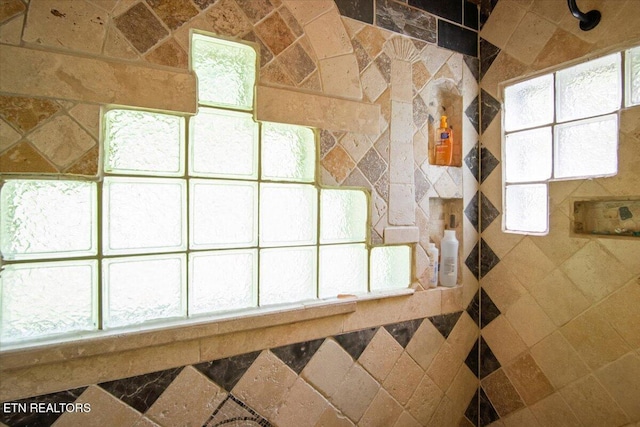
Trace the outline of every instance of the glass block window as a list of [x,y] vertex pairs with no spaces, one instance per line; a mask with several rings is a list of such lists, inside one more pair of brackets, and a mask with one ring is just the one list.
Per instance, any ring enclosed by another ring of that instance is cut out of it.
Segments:
[[307,301],[409,287],[411,280],[411,250],[409,246],[371,248],[368,243],[368,195],[364,190],[349,188],[321,188],[317,182],[317,136],[311,128],[280,123],[258,122],[253,118],[257,55],[252,46],[195,34],[192,39],[192,66],[198,78],[198,113],[192,116],[116,108],[104,112],[102,118],[102,178],[97,182],[60,179],[7,179],[0,189],[0,247],[4,269],[0,277],[0,328],[2,345],[14,346],[51,339],[64,340],[120,328],[131,328],[205,316],[219,316],[259,307],[302,303]]
[[618,173],[618,112],[623,105],[623,96],[626,91],[627,106],[639,102],[640,74],[640,47],[621,52],[615,53],[504,87],[503,130],[503,231],[528,234],[546,234],[548,230],[548,182],[556,180],[578,179],[611,176]]

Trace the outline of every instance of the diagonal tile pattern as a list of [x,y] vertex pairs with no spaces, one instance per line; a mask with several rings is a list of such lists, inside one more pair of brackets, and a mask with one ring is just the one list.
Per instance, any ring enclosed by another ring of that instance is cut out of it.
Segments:
[[480,133],[484,133],[485,131],[497,115],[501,108],[500,103],[492,96],[486,91],[481,89],[480,99],[481,105],[480,113],[481,121],[481,128]]
[[218,427],[232,425],[239,425],[255,427],[271,427],[272,425],[243,402],[230,394],[218,407],[202,427]]
[[484,231],[498,216],[500,212],[498,210],[484,194],[485,193],[480,192],[480,211],[481,215],[479,223],[480,227],[480,231]]
[[194,365],[194,367],[216,383],[223,387],[226,391],[231,391],[240,379],[253,363],[260,354],[260,351],[250,353],[198,364]]
[[363,330],[340,335],[335,337],[336,340],[344,350],[357,360],[365,349],[374,336],[378,328],[371,328]]
[[302,342],[272,349],[270,350],[294,371],[298,374],[302,371],[320,347],[324,341],[324,339],[317,339],[317,340]]
[[445,339],[449,337],[449,335],[455,326],[459,319],[462,314],[462,311],[430,317],[428,318],[431,322],[442,335]]
[[386,330],[390,333],[403,348],[407,348],[406,347],[421,324],[424,319],[415,319],[417,320],[406,321],[384,326]]
[[500,163],[498,159],[492,154],[490,150],[485,147],[481,147],[480,152],[480,183],[482,184],[498,165]]

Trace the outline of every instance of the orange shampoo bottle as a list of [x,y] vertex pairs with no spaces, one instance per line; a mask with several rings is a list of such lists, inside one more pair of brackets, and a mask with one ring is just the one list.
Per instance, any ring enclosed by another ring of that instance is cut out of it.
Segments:
[[435,160],[435,165],[447,166],[452,164],[453,152],[453,131],[448,125],[446,116],[441,116],[440,125],[436,132],[435,144],[434,148],[435,154],[434,156]]

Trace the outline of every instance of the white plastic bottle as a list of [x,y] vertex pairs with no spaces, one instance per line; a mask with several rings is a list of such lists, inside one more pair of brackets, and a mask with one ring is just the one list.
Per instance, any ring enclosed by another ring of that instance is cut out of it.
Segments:
[[439,276],[440,278],[440,286],[453,287],[457,285],[458,260],[458,241],[455,235],[455,230],[445,230],[443,239],[441,242],[441,259]]
[[430,288],[436,288],[438,283],[438,272],[439,250],[436,248],[435,243],[429,242],[427,249],[427,255],[429,259],[428,274],[428,284]]

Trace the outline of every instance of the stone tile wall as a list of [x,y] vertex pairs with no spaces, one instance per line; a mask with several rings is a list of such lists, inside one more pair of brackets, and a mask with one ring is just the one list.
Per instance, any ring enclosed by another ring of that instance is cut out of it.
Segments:
[[619,172],[616,177],[550,183],[550,233],[544,237],[509,234],[501,232],[502,207],[500,83],[586,56],[637,44],[640,39],[640,9],[635,1],[579,1],[580,10],[599,9],[602,13],[602,22],[590,32],[579,31],[578,21],[570,15],[566,3],[538,0],[511,1],[499,0],[480,32],[481,142],[480,190],[477,209],[466,213],[480,220],[481,335],[480,377],[481,381],[480,425],[513,426],[581,425],[588,426],[636,425],[639,421],[640,381],[640,310],[640,241],[571,236],[572,200],[638,196],[640,147],[640,107],[622,110],[620,117]]

